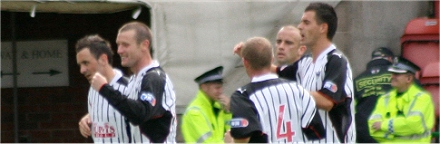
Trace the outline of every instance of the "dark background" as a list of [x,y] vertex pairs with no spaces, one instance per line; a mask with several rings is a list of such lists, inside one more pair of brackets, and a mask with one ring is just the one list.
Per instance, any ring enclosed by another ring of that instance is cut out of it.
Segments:
[[[15,20],[16,41],[51,40],[68,40],[68,54],[69,86],[65,87],[46,87],[24,88],[18,88],[18,116],[19,142],[46,143],[58,143],[67,142],[71,143],[88,142],[92,142],[91,138],[87,138],[82,137],[78,129],[78,123],[81,117],[87,113],[87,93],[90,85],[80,72],[76,61],[75,44],[78,39],[90,34],[98,34],[110,41],[115,54],[113,63],[114,67],[122,69],[127,74],[127,69],[123,69],[120,65],[120,58],[116,52],[117,48],[115,42],[118,28],[125,23],[133,20],[131,16],[133,10],[129,10],[120,12],[107,14],[73,14],[37,13],[34,18],[30,17],[29,13],[15,13]],[[13,88],[1,88],[1,143],[8,143],[14,142],[14,117]],[[12,37],[11,12],[1,11],[1,41],[11,41]],[[147,8],[143,8],[141,13],[137,20],[150,25],[150,13]]]

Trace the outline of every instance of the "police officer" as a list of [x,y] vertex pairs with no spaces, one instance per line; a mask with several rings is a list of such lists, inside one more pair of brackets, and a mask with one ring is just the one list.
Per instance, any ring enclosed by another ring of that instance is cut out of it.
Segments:
[[377,102],[376,106],[368,121],[369,129],[371,136],[379,142],[424,142],[429,143],[431,139],[431,131],[434,125],[434,106],[430,94],[422,89],[414,82],[415,74],[420,68],[408,60],[401,58],[398,62],[392,65],[388,70],[392,73],[391,84],[393,88],[390,92],[380,97]]
[[187,143],[223,143],[225,132],[230,128],[225,123],[231,119],[232,115],[226,111],[228,109],[223,106],[227,106],[229,98],[222,94],[223,86],[223,80],[222,73],[223,67],[219,66],[201,75],[195,79],[199,86],[199,90],[194,100],[188,106],[185,113],[182,118],[182,123],[181,128],[184,140]]
[[385,47],[380,47],[375,49],[372,53],[372,58],[367,64],[366,70],[359,75],[354,79],[355,90],[356,110],[355,118],[356,120],[357,142],[362,143],[377,143],[369,134],[367,121],[376,104],[377,100],[379,96],[383,95],[391,89],[391,74],[388,70],[388,67],[392,65],[394,55],[392,51]]

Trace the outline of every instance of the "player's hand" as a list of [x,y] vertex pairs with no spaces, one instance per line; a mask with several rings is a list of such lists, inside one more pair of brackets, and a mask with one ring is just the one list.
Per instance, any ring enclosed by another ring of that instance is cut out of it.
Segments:
[[374,122],[372,126],[373,129],[377,131],[380,130],[381,126],[381,121],[376,121],[378,122]]
[[225,95],[221,94],[219,98],[219,102],[222,106],[225,111],[230,112],[230,97],[229,97]]
[[239,55],[237,56],[242,57],[241,52],[241,50],[244,44],[245,43],[241,42],[239,43],[234,46],[233,53]]
[[89,114],[85,114],[87,115],[83,116],[79,122],[79,129],[82,136],[86,138],[90,136],[91,135],[91,131],[90,127],[91,123],[90,115]]
[[96,72],[93,77],[92,80],[91,84],[92,88],[96,90],[97,91],[99,91],[101,87],[105,84],[107,84],[107,81],[104,76],[103,76],[98,72]]
[[227,143],[234,143],[234,141],[230,133],[230,130],[226,132],[224,136],[224,142]]

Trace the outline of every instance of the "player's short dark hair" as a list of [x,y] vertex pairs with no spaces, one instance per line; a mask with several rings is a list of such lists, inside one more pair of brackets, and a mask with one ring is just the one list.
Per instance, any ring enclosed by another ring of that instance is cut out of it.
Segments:
[[148,40],[150,43],[149,49],[150,55],[153,59],[153,53],[154,51],[152,45],[152,33],[150,28],[145,24],[141,22],[136,21],[132,21],[123,25],[119,30],[118,33],[130,30],[135,30],[135,32],[136,42],[139,44],[145,40]]
[[252,69],[259,70],[266,68],[271,66],[273,53],[272,55],[272,47],[270,42],[266,38],[260,37],[254,37],[249,39],[245,42],[241,51],[241,54],[244,59],[248,61]]
[[82,50],[87,48],[89,49],[91,54],[96,58],[94,59],[99,59],[99,57],[103,54],[107,55],[108,59],[108,63],[112,65],[113,59],[113,54],[114,54],[111,48],[111,44],[106,40],[97,34],[93,34],[95,35],[88,35],[78,40],[75,47],[76,49],[76,53],[78,53]]
[[326,3],[319,2],[315,2],[306,7],[305,12],[309,11],[313,11],[315,12],[316,22],[317,20],[318,24],[327,23],[328,27],[328,31],[327,36],[329,40],[332,40],[336,32],[338,23],[338,19],[335,11],[333,7],[330,5]]

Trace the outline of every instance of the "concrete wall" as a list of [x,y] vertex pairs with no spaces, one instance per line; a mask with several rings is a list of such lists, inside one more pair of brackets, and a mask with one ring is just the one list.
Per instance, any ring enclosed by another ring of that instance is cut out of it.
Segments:
[[400,38],[402,35],[408,22],[414,18],[427,16],[430,9],[429,1],[341,1],[336,7],[336,11],[338,15],[339,21],[338,29],[333,41],[348,57],[353,71],[353,76],[356,76],[365,70],[366,64],[371,58],[371,52],[376,48],[382,46],[390,47],[391,49],[396,55],[400,55]]

